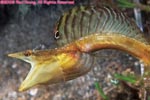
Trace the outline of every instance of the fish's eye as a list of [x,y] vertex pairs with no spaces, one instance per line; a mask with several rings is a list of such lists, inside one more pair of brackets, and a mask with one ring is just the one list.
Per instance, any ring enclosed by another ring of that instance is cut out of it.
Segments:
[[60,37],[59,31],[56,31],[55,34],[55,39],[59,39]]
[[28,57],[29,56],[33,53],[31,52],[33,51],[29,50],[24,52],[24,56]]

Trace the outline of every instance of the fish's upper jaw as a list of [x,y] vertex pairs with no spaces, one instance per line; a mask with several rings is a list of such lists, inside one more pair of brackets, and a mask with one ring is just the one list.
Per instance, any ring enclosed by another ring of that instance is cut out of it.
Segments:
[[28,51],[30,50],[28,50],[26,51],[20,52],[8,54],[8,57],[10,57],[22,60],[28,63],[32,63],[31,64],[35,62],[35,61],[32,56],[27,56],[24,54]]
[[20,59],[18,58],[21,58],[21,55],[18,53],[11,53],[13,54],[8,54],[8,57],[16,58]]

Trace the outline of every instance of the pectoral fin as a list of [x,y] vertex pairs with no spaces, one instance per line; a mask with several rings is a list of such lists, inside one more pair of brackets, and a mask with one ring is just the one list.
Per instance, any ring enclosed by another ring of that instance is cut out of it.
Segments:
[[65,81],[71,80],[79,77],[83,75],[84,75],[90,71],[92,67],[94,67],[95,62],[95,58],[92,56],[88,54],[83,53],[81,57],[76,64],[72,67],[68,69],[62,68],[63,69],[64,77],[65,77]]

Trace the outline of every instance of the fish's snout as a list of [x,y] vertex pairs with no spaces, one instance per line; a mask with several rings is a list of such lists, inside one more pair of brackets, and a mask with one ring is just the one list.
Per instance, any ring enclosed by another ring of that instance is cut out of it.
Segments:
[[17,56],[17,54],[15,53],[11,53],[13,54],[9,54],[6,56],[16,58]]
[[22,53],[13,53],[6,55],[9,57],[20,59],[24,58],[23,57]]

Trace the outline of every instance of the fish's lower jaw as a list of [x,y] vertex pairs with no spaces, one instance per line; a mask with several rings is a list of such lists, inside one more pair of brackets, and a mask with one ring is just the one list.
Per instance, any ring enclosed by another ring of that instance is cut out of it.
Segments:
[[24,81],[20,86],[18,91],[21,92],[25,91],[35,86],[34,85],[34,84],[29,83]]

